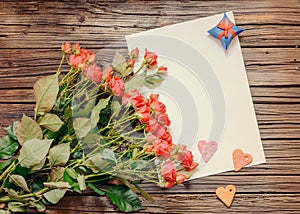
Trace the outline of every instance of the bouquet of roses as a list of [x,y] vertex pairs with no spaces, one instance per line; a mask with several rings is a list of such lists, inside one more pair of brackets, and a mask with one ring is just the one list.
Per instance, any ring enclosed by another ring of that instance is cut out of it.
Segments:
[[[181,184],[191,176],[190,172],[199,165],[194,162],[192,153],[183,145],[174,145],[169,131],[170,121],[164,104],[159,100],[159,94],[151,94],[146,99],[139,90],[144,86],[150,88],[158,85],[163,81],[167,71],[167,67],[157,66],[157,55],[146,49],[140,65],[136,67],[139,57],[139,49],[132,50],[127,59],[117,52],[111,65],[103,69],[97,65],[95,55],[77,44],[72,45],[68,42],[62,45],[63,56],[57,72],[53,75],[42,78],[35,83],[34,90],[36,105],[33,118],[24,115],[20,121],[15,122],[6,128],[7,136],[0,138],[0,213],[25,212],[27,207],[34,208],[41,212],[45,211],[46,205],[57,204],[68,190],[81,193],[88,188],[93,190],[100,195],[106,195],[121,211],[131,211],[143,208],[140,202],[138,194],[149,200],[154,199],[138,185],[143,181],[152,182],[164,188],[170,188],[176,184]],[[71,69],[66,73],[61,72],[62,65],[66,59]]]

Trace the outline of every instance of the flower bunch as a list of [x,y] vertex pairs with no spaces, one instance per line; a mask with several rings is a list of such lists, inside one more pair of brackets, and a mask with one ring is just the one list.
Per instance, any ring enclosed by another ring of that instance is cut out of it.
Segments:
[[[175,145],[169,131],[170,121],[165,104],[160,101],[158,94],[152,94],[146,98],[141,91],[141,87],[153,88],[160,84],[165,78],[167,67],[158,66],[157,55],[146,49],[140,65],[136,66],[139,61],[139,52],[137,48],[131,51],[127,59],[117,52],[110,67],[101,68],[96,62],[96,55],[78,44],[68,42],[62,45],[63,56],[56,74],[42,78],[35,83],[34,90],[36,101],[33,118],[24,115],[20,121],[16,121],[6,129],[8,135],[0,138],[0,211],[7,213],[14,212],[25,212],[28,207],[35,208],[42,213],[48,205],[58,203],[68,190],[81,193],[89,187],[100,195],[106,195],[121,211],[131,211],[143,208],[139,200],[137,192],[150,201],[154,199],[138,185],[143,181],[151,182],[165,188],[170,188],[176,184],[181,184],[191,176],[190,171],[197,167],[197,163],[193,161],[193,154],[183,145]],[[71,68],[68,72],[61,72],[62,65],[65,59]]]

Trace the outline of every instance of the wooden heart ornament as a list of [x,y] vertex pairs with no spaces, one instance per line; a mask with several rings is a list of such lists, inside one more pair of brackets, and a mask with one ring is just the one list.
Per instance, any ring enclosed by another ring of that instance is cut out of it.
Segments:
[[245,153],[240,149],[236,149],[233,151],[232,158],[233,158],[234,170],[237,171],[241,170],[243,167],[251,163],[252,161],[252,155],[247,153]]
[[236,190],[235,186],[231,185],[227,185],[229,186],[226,186],[226,188],[222,187],[217,188],[216,190],[216,194],[219,199],[228,207],[230,207],[232,203],[233,199],[235,195]]
[[200,152],[204,161],[206,162],[210,161],[209,160],[213,155],[216,151],[218,147],[218,144],[214,141],[210,141],[208,142],[204,140],[200,140],[197,145]]

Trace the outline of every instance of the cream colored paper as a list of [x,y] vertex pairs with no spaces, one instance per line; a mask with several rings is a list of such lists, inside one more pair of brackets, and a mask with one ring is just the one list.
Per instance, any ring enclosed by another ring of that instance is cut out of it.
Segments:
[[[227,51],[223,48],[220,41],[210,36],[207,31],[217,24],[222,18],[224,14],[219,14],[214,16],[203,18],[147,31],[127,36],[126,38],[129,50],[138,47],[143,55],[144,48],[156,52],[159,56],[159,64],[165,64],[168,68],[168,76],[163,84],[153,91],[161,93],[161,100],[166,103],[172,124],[171,131],[175,143],[187,144],[200,164],[192,178],[196,178],[223,172],[233,170],[232,154],[233,150],[239,148],[253,156],[253,161],[250,165],[265,163],[265,158],[252,101],[238,37],[233,40]],[[216,140],[219,146],[216,152],[208,162],[204,162],[198,149],[197,144],[199,140]],[[233,12],[228,12],[227,16],[234,22]],[[148,89],[144,89],[146,94]]]

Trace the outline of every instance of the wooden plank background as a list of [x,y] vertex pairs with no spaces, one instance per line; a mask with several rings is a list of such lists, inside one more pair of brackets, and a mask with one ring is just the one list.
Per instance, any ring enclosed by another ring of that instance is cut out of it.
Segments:
[[[130,0],[94,1],[90,0],[72,1],[0,1],[0,124],[4,128],[24,114],[33,116],[34,99],[32,87],[35,81],[39,78],[55,72],[60,59],[60,45],[66,41],[80,42],[83,46],[97,52],[101,56],[110,50],[126,51],[125,35],[228,11],[233,10],[236,23],[246,30],[239,36],[259,127],[267,160],[266,164],[243,169],[240,173],[229,172],[190,181],[185,187],[176,187],[170,190],[163,190],[150,184],[144,184],[144,188],[154,195],[155,203],[144,201],[145,209],[139,213],[223,213],[228,212],[247,213],[251,212],[300,213],[300,48],[300,0],[202,1],[183,0],[179,1],[148,1]],[[116,208],[106,198],[97,196],[88,190],[84,195],[70,194],[57,205],[48,207],[47,213],[117,213]],[[215,188],[233,183],[237,188],[237,193],[231,208],[229,210],[215,197]],[[4,131],[0,126],[0,135],[5,135]]]

